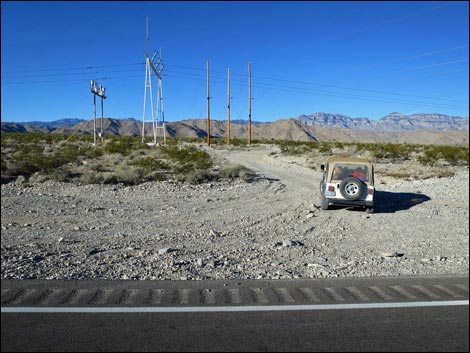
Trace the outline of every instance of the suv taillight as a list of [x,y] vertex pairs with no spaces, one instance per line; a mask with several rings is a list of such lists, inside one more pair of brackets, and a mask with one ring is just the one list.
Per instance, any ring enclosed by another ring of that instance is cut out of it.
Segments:
[[374,193],[374,189],[369,188],[367,192],[369,196],[370,195],[373,195]]
[[335,187],[331,185],[329,186],[328,187],[328,191],[330,192],[334,192],[335,191]]

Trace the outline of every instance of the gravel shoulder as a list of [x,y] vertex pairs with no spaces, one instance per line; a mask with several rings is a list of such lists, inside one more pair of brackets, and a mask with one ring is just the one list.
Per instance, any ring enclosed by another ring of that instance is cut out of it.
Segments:
[[234,181],[189,185],[172,182],[147,183],[137,186],[111,185],[77,185],[53,182],[23,187],[7,184],[1,186],[1,200],[1,275],[2,279],[155,279],[164,280],[317,278],[328,277],[354,277],[447,274],[469,274],[469,170],[461,168],[453,177],[409,181],[377,176],[377,205],[375,214],[344,208],[323,211],[318,208],[320,202],[319,187],[321,173],[310,168],[307,158],[281,156],[274,146],[258,146],[247,149],[209,149],[220,163],[242,164],[256,172],[257,176],[252,182]]

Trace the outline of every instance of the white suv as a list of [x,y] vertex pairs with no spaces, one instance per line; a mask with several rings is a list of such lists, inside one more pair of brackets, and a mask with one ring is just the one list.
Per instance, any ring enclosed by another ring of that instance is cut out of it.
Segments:
[[331,157],[328,161],[326,165],[320,165],[323,172],[323,177],[320,185],[321,199],[321,209],[326,210],[332,205],[340,205],[366,208],[367,212],[372,213],[374,208],[374,196],[375,194],[373,165],[369,160],[357,158],[337,157]]

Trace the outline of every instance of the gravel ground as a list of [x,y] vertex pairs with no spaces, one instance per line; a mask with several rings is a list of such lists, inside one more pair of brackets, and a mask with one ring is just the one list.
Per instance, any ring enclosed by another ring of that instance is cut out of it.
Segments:
[[239,180],[197,185],[187,185],[174,182],[147,183],[137,186],[111,185],[79,185],[51,182],[23,187],[7,184],[1,186],[1,279],[154,279],[165,280],[314,278],[324,277],[356,277],[443,274],[469,274],[469,168],[462,168],[452,177],[408,181],[376,175],[377,201],[376,212],[372,214],[347,208],[335,208],[325,211],[320,210],[319,186],[321,173],[308,167],[310,162],[306,158],[281,156],[274,146],[260,146],[245,150],[209,149],[219,161],[242,164],[258,173],[258,177],[248,183]]

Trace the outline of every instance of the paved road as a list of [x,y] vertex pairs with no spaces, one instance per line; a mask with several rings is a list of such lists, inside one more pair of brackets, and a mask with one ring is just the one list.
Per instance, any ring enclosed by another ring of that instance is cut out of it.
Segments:
[[1,351],[468,351],[469,341],[468,276],[446,277],[431,277],[268,281],[189,281],[173,282],[101,281],[62,282],[54,281],[2,281]]

